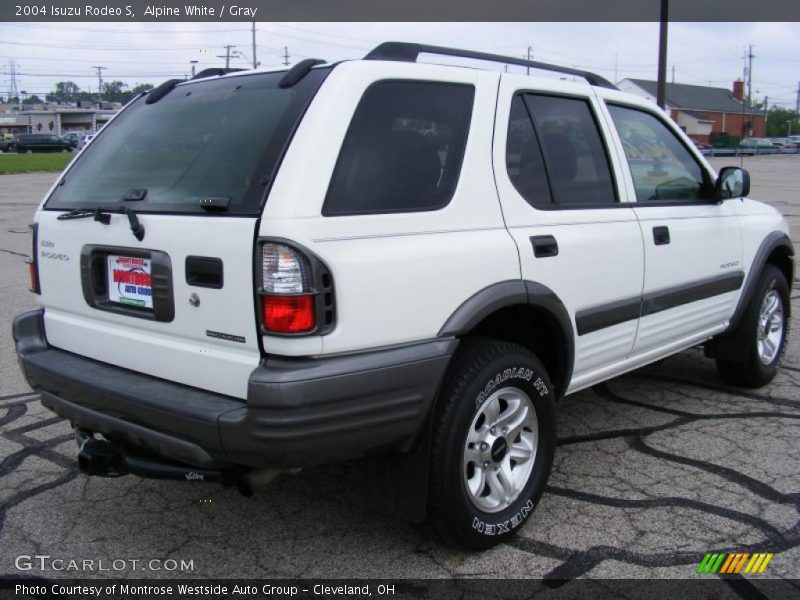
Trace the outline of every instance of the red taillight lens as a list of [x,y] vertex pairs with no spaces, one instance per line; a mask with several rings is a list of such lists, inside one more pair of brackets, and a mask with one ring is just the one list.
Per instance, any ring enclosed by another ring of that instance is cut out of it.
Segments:
[[266,330],[281,333],[300,333],[312,331],[316,324],[314,301],[312,295],[302,295],[284,296],[264,295],[262,299],[263,321]]

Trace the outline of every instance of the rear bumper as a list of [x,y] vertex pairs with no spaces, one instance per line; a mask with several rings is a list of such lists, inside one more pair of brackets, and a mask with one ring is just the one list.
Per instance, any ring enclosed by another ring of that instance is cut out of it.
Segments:
[[197,389],[103,363],[49,346],[44,331],[43,308],[22,312],[13,321],[13,333],[21,368],[30,385],[41,393],[42,404],[77,427],[100,433],[119,446],[204,468],[224,468],[236,465],[287,468],[338,462],[372,454],[410,450],[422,429],[445,370],[458,340],[438,340],[384,350],[328,358],[284,359],[268,358],[250,374],[246,401]]

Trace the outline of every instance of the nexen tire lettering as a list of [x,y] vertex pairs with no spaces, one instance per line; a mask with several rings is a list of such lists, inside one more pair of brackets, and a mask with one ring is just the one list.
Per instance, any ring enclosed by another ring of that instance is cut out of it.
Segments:
[[488,523],[475,517],[471,526],[480,533],[491,536],[510,532],[513,529],[521,525],[529,513],[533,511],[535,507],[533,500],[528,500],[520,509],[517,513],[510,518],[504,521],[496,523]]

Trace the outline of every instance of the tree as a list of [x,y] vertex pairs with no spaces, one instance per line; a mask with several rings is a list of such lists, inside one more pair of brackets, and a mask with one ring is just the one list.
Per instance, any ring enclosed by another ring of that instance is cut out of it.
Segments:
[[151,84],[146,84],[138,84],[134,86],[131,90],[132,96],[135,95],[152,90],[155,87]]
[[80,90],[79,86],[73,82],[69,81],[56,82],[54,91],[46,95],[47,101],[61,103],[69,103],[77,101]]
[[102,100],[109,102],[124,102],[127,93],[123,90],[129,86],[121,81],[112,81],[110,82],[105,82],[103,86],[102,96]]
[[800,134],[800,119],[797,114],[793,110],[777,107],[773,107],[767,112],[766,133],[766,137],[785,137],[790,134]]
[[24,99],[22,103],[25,104],[42,104],[43,102],[41,98],[34,94]]

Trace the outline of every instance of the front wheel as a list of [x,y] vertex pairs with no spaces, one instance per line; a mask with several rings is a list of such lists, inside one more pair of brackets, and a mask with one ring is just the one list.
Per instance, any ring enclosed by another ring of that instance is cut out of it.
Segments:
[[788,325],[790,300],[789,289],[785,276],[777,267],[767,264],[757,283],[755,292],[741,321],[732,335],[732,341],[742,349],[739,360],[717,359],[717,366],[721,376],[726,382],[748,388],[760,387],[770,382],[776,374],[785,347]]
[[526,349],[515,344],[489,340],[468,340],[463,343],[445,380],[437,409],[432,451],[429,520],[434,529],[447,544],[469,549],[487,549],[512,536],[530,517],[543,491],[551,469],[556,443],[556,415],[554,398],[548,375],[539,360]]

